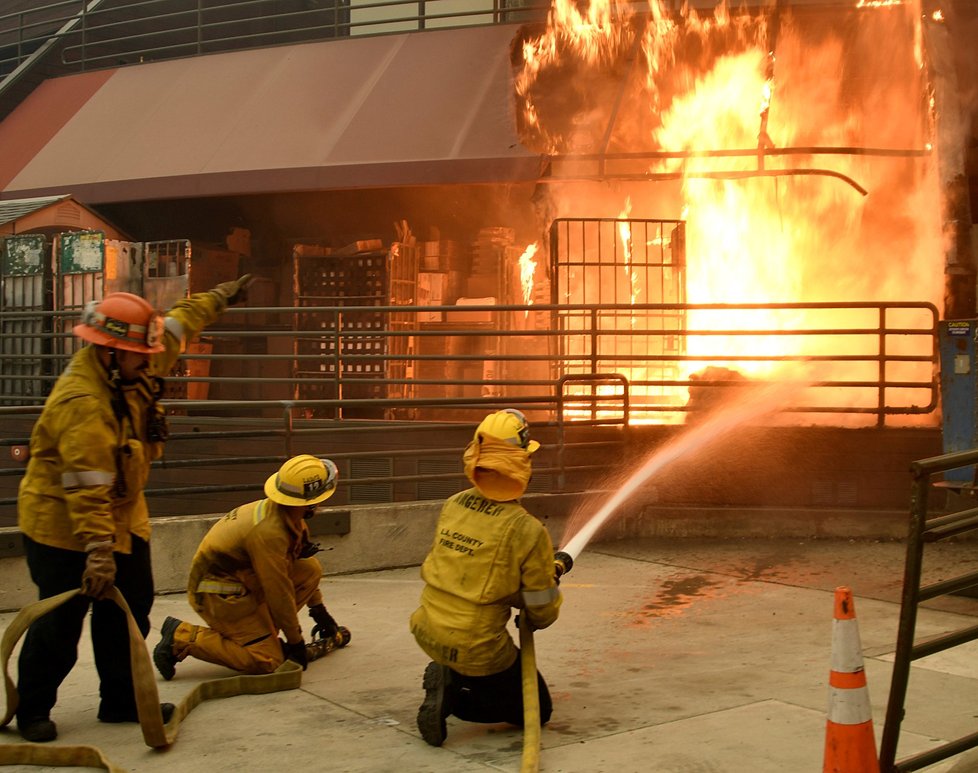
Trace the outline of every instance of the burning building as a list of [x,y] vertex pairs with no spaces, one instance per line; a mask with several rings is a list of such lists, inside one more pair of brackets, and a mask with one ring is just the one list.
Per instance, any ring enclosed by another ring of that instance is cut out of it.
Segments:
[[[879,320],[875,308],[819,308],[819,303],[918,302],[969,316],[974,310],[973,254],[962,249],[952,210],[961,172],[956,103],[939,108],[934,98],[949,91],[942,12],[925,13],[917,2],[859,2],[831,13],[780,2],[752,12],[723,3],[702,13],[685,4],[680,11],[656,0],[643,7],[613,1],[586,4],[556,0],[544,25],[523,27],[513,46],[517,115],[522,142],[550,159],[538,199],[551,220],[553,302],[628,303],[686,303],[688,307],[621,315],[612,323],[642,330],[674,325],[679,337],[636,335],[617,338],[617,346],[671,355],[672,374],[637,363],[626,373],[633,385],[644,384],[651,405],[663,409],[686,392],[660,383],[699,381],[786,378],[815,384],[833,380],[868,384],[827,398],[828,405],[869,406],[878,402],[876,363],[858,356]],[[927,338],[887,337],[888,353],[908,360],[890,363],[888,400],[907,410],[907,423],[935,424],[923,387],[934,377]],[[893,309],[884,326],[895,329],[932,324],[924,307]],[[826,345],[851,360],[820,362]],[[753,308],[712,310],[710,304],[757,304]],[[829,339],[807,334],[815,328],[841,331]],[[611,262],[621,281],[606,281]]]
[[[234,50],[244,11],[215,1],[192,50],[180,41],[197,17],[125,53],[126,35],[107,41],[110,30],[149,29],[117,2],[104,26],[90,13],[85,28],[60,38],[62,65],[79,61],[85,72],[47,78],[26,98],[2,90],[0,141],[13,151],[0,158],[0,195],[7,199],[70,191],[143,239],[173,239],[247,229],[253,235],[241,263],[271,278],[267,304],[302,305],[294,280],[346,256],[330,249],[382,239],[381,254],[358,258],[368,272],[394,257],[407,259],[356,287],[318,286],[310,299],[366,297],[381,305],[470,301],[537,305],[531,313],[452,312],[452,320],[468,323],[487,313],[509,332],[557,330],[557,337],[477,340],[473,349],[498,357],[536,352],[548,363],[513,367],[539,382],[617,373],[630,391],[634,416],[651,423],[682,423],[690,411],[752,381],[787,379],[810,385],[798,392],[794,421],[858,426],[878,422],[936,425],[934,333],[938,316],[969,317],[976,311],[965,157],[975,67],[957,57],[975,22],[959,2],[940,8],[926,0],[855,0],[820,4],[775,0],[743,6],[728,2],[555,0],[544,8],[492,2],[454,20],[461,28],[413,34],[454,18],[437,0],[428,0],[429,18],[391,21],[376,35],[379,10],[353,2],[302,20],[290,10],[288,34],[248,18],[258,48]],[[521,396],[497,383],[515,380],[501,365],[463,361],[476,353],[449,347],[423,356],[457,357],[450,378],[478,397]],[[571,395],[616,394],[621,386],[591,381],[568,387]],[[416,254],[402,248],[405,231],[390,224],[409,223],[419,235]],[[160,3],[180,24],[182,4]]]

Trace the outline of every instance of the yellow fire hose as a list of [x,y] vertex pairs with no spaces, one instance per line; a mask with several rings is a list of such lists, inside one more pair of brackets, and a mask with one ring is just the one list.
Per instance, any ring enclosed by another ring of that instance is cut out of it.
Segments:
[[539,768],[541,729],[539,695],[533,631],[525,615],[520,615],[519,628],[524,715],[524,737],[521,761],[521,773],[536,773]]
[[[163,725],[155,676],[147,649],[126,602],[116,587],[108,595],[126,614],[130,640],[130,658],[139,722],[145,743],[152,748],[167,747],[175,741],[180,723],[195,707],[205,700],[244,694],[261,694],[297,688],[301,685],[302,668],[291,661],[286,661],[273,673],[265,675],[242,675],[203,682],[196,686],[177,706],[169,722]],[[79,766],[103,768],[113,773],[125,773],[122,769],[109,762],[97,748],[90,746],[53,746],[49,744],[0,744],[0,765],[22,764],[57,766]],[[0,660],[2,664],[6,697],[6,709],[0,727],[6,726],[14,716],[20,698],[8,672],[8,662],[16,644],[34,621],[82,592],[79,588],[27,605],[16,615],[0,641]]]

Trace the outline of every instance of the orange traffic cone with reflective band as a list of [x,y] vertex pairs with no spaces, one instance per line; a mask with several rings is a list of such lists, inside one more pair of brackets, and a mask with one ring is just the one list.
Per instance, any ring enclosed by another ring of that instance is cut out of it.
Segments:
[[861,646],[851,589],[839,586],[835,592],[831,670],[829,682],[829,700],[823,773],[880,773],[872,720],[871,708],[861,652]]

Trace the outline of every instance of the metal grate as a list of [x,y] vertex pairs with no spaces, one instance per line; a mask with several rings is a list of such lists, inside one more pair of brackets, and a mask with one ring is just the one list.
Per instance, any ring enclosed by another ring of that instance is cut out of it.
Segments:
[[[385,313],[362,310],[343,312],[341,307],[386,305],[390,291],[387,250],[352,255],[308,254],[297,248],[294,253],[294,289],[296,306],[339,307],[335,313],[308,312],[296,314],[297,330],[313,332],[311,337],[298,337],[295,342],[297,390],[297,399],[378,399],[386,396],[385,386],[381,381],[387,376],[384,356],[387,352],[387,337],[383,334],[387,321]],[[341,408],[324,410],[333,418],[339,413],[346,418],[383,418],[383,412],[376,409]]]
[[[680,304],[685,302],[685,225],[683,221],[635,219],[555,219],[550,230],[552,297],[553,304],[597,304],[617,307],[592,312],[586,309],[557,313],[556,326],[565,333],[558,338],[565,364],[558,376],[601,373],[601,359],[610,354],[616,361],[615,371],[628,378],[634,396],[643,397],[650,403],[669,404],[676,400],[673,392],[664,390],[661,382],[677,380],[679,373],[675,357],[685,352],[684,336],[663,334],[659,332],[685,329],[685,311],[681,309],[646,310],[638,313],[630,307],[636,304]],[[594,329],[610,332],[598,339],[581,331]]]
[[[54,343],[51,336],[52,318],[39,314],[35,317],[3,319],[0,355],[1,368],[0,391],[4,404],[18,404],[20,400],[6,398],[40,397],[48,393],[49,386],[42,377],[54,373],[54,363],[49,359]],[[51,263],[51,246],[43,235],[8,236],[0,242],[0,312],[41,312],[50,309]]]
[[[354,458],[350,460],[350,480],[354,481],[360,478],[391,478],[394,473],[394,462],[392,457],[377,457],[373,458]],[[352,483],[350,487],[350,504],[383,503],[394,501],[394,486],[392,482],[376,482],[374,483]]]
[[[418,500],[434,500],[445,499],[470,485],[462,476],[456,479],[441,479],[420,481],[418,485]],[[434,475],[461,474],[462,470],[461,454],[456,459],[418,459],[418,475]]]

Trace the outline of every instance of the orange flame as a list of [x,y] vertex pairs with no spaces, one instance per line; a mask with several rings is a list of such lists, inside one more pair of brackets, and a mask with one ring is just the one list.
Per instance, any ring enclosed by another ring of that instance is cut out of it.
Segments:
[[[629,300],[633,304],[639,302],[640,291],[638,285],[638,278],[632,267],[632,238],[631,227],[627,219],[631,216],[632,205],[630,197],[626,197],[625,207],[619,214],[620,221],[618,225],[619,235],[622,246],[623,260],[623,270],[630,289]],[[636,323],[636,317],[632,314],[630,322],[633,327]]]
[[[523,299],[525,305],[532,305],[533,301],[532,296],[536,266],[536,262],[534,258],[539,248],[539,243],[531,243],[524,251],[518,260]],[[529,310],[526,310],[523,315],[528,318]]]
[[[926,103],[920,52],[920,19],[912,13],[875,12],[901,3],[891,0],[859,0],[860,26],[817,36],[784,13],[774,31],[765,15],[730,14],[723,2],[712,15],[701,16],[687,5],[678,17],[651,0],[644,26],[628,5],[612,0],[554,0],[545,32],[523,44],[524,66],[515,81],[525,143],[551,154],[670,152],[676,157],[648,161],[647,173],[680,176],[680,184],[616,183],[615,188],[550,185],[557,215],[579,215],[686,219],[686,300],[693,304],[901,301],[943,302],[943,240],[939,189],[934,161],[847,152],[804,156],[775,150],[813,147],[909,149],[928,147],[930,125],[918,106]],[[818,348],[811,337],[763,333],[820,328],[873,328],[866,310],[843,311],[830,318],[819,310],[763,310],[748,312],[689,312],[686,348],[695,358],[681,365],[685,379],[710,364],[757,377],[772,377],[779,364],[705,359],[720,356],[847,354],[866,342],[866,336],[854,336],[828,353]],[[873,379],[875,364],[837,363],[818,372],[821,379]],[[629,224],[619,225],[626,274],[634,281]],[[869,194],[862,198],[845,180],[857,181]],[[929,381],[924,362],[913,379]],[[723,335],[724,331],[758,330],[754,335]],[[594,302],[572,288],[567,297]],[[891,41],[882,52],[878,40]]]

